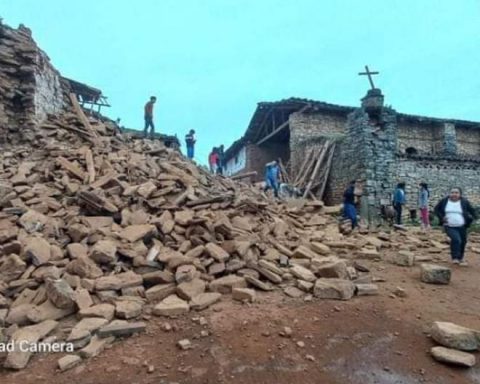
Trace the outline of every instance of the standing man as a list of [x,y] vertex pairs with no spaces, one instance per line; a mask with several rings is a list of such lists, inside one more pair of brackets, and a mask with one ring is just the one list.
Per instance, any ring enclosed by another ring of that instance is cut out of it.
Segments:
[[400,182],[402,183],[398,183],[396,188],[394,192],[393,202],[393,206],[395,210],[396,214],[396,224],[401,225],[402,223],[402,209],[406,202],[405,187],[405,182]]
[[187,150],[187,157],[192,160],[194,157],[194,146],[196,142],[195,133],[195,132],[192,128],[186,136],[185,135],[185,139]]
[[144,138],[148,137],[147,136],[148,128],[150,128],[150,137],[153,141],[155,130],[153,120],[153,108],[156,101],[156,97],[155,96],[151,96],[149,101],[145,104],[144,111],[145,124],[144,133]]
[[352,225],[352,231],[357,225],[357,213],[355,205],[355,188],[356,180],[352,180],[347,188],[344,193],[344,217],[350,220]]
[[274,192],[274,196],[278,198],[279,197],[278,192],[279,187],[278,186],[278,182],[280,170],[278,164],[279,163],[275,160],[266,164],[266,170],[265,179],[266,185],[264,189],[264,192],[268,191],[271,188]]
[[434,210],[440,221],[444,226],[447,235],[450,239],[451,258],[453,263],[463,266],[469,265],[464,260],[464,255],[467,242],[467,229],[477,217],[476,211],[468,200],[462,196],[462,191],[460,187],[455,187],[450,190],[449,196],[444,198],[436,205]]
[[218,174],[223,175],[224,159],[224,146],[222,143],[218,149],[217,172]]

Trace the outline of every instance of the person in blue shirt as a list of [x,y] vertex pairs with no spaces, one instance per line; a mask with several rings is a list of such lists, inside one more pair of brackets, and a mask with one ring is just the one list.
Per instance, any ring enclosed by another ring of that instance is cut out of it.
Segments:
[[352,230],[357,226],[357,213],[355,205],[355,187],[356,181],[352,180],[347,188],[344,193],[344,202],[343,213],[344,217],[350,220],[352,224]]
[[393,201],[393,208],[395,209],[396,215],[396,224],[401,225],[402,223],[402,209],[406,202],[405,185],[404,181],[400,183],[398,183],[396,188],[394,192]]
[[266,168],[265,179],[266,185],[264,189],[264,192],[268,191],[269,189],[273,189],[274,193],[274,196],[278,198],[279,181],[280,168],[279,170],[278,162],[275,160],[266,164]]

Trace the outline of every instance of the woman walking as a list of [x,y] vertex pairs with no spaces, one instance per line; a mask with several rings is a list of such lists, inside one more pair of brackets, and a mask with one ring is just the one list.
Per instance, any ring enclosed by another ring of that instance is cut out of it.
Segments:
[[435,207],[435,212],[444,226],[447,236],[451,239],[450,244],[452,263],[464,266],[468,265],[464,258],[465,249],[467,241],[467,229],[477,217],[475,210],[467,199],[463,197],[461,188],[455,187],[450,190],[449,196],[441,200]]
[[430,228],[429,217],[429,197],[430,193],[429,192],[428,185],[425,183],[420,183],[419,198],[419,208],[420,212],[421,226],[423,230],[426,230]]

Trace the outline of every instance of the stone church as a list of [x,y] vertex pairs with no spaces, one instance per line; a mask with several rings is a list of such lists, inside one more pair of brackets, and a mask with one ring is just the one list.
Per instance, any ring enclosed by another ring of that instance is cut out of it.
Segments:
[[476,205],[480,205],[479,167],[480,163],[480,122],[437,118],[404,114],[384,105],[384,98],[379,88],[372,88],[362,100],[359,108],[336,105],[318,101],[294,98],[273,102],[262,102],[258,104],[245,134],[226,151],[226,174],[235,175],[257,171],[252,181],[259,181],[263,179],[265,163],[279,157],[293,175],[298,171],[308,150],[314,146],[321,145],[327,138],[336,142],[335,151],[324,195],[320,196],[328,205],[341,202],[343,191],[349,180],[359,179],[364,181],[362,216],[367,219],[377,217],[381,206],[390,204],[393,189],[398,182],[404,181],[407,185],[407,206],[412,210],[416,208],[419,182],[427,182],[431,191],[431,205],[447,193],[451,186],[462,186],[466,196]]

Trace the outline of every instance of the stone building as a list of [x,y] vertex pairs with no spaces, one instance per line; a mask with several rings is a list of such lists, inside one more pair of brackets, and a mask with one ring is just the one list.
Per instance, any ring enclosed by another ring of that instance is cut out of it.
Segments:
[[266,162],[280,157],[292,175],[298,172],[306,153],[313,147],[322,144],[326,138],[335,140],[336,146],[325,195],[321,197],[329,204],[341,203],[342,192],[350,179],[364,179],[363,214],[365,218],[377,217],[380,206],[390,204],[393,187],[400,181],[406,181],[408,204],[411,209],[416,208],[418,184],[423,181],[429,184],[431,191],[431,204],[443,196],[452,185],[462,186],[467,196],[476,204],[480,204],[479,168],[480,164],[480,122],[418,116],[400,113],[384,105],[380,89],[371,89],[363,99],[359,108],[331,104],[312,100],[292,98],[275,102],[260,102],[244,135],[226,151],[226,174],[233,175],[256,171],[255,181],[262,181]]

